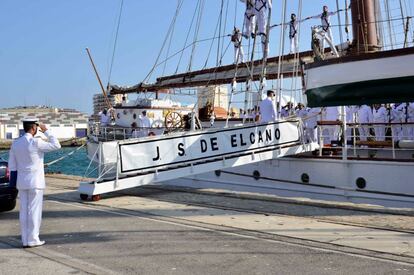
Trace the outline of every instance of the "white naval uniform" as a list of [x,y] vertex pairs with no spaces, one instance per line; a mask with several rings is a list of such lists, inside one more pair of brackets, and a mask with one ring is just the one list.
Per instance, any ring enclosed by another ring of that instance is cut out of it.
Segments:
[[[366,105],[363,105],[359,107],[358,112],[358,123],[372,123],[373,121],[373,116],[372,111],[370,107]],[[363,141],[367,141],[367,137],[369,136],[369,129],[370,129],[369,125],[360,125],[359,130],[360,140]]]
[[244,16],[244,24],[243,35],[247,38],[249,38],[254,31],[256,23],[255,10],[255,4],[256,0],[240,0],[241,2],[246,3],[246,10]]
[[[414,123],[414,103],[410,103],[408,106],[408,117],[407,122],[412,123]],[[414,140],[414,124],[410,124],[412,125],[407,125],[408,131],[408,139],[413,140]]]
[[[399,106],[401,106],[401,119],[402,123],[410,122],[409,121],[409,111],[410,107],[409,103],[403,103]],[[407,140],[410,139],[410,125],[403,124],[401,127],[402,135],[401,134],[401,139]]]
[[331,16],[336,14],[338,12],[327,12],[325,15],[324,13],[314,16],[313,16],[309,18],[315,19],[319,18],[321,19],[321,23],[322,29],[324,33],[321,40],[321,45],[322,51],[325,47],[325,39],[331,46],[331,50],[336,56],[340,56],[339,55],[335,47],[330,23],[331,21]]
[[[346,106],[346,123],[355,123],[355,115],[357,111],[358,110],[356,106]],[[353,139],[355,135],[355,131],[353,131],[355,128],[355,126],[350,127],[352,126],[346,128],[346,132],[347,140],[353,140]]]
[[[324,140],[324,144],[329,144],[333,141],[338,141],[339,137],[340,128],[339,124],[334,126],[329,126],[323,131],[328,134],[328,138]],[[336,121],[340,120],[340,107],[326,107],[324,120],[331,121]]]
[[9,161],[9,167],[10,171],[17,171],[17,189],[19,190],[20,204],[20,215],[19,215],[21,231],[21,235],[23,246],[32,246],[40,243],[39,232],[41,223],[42,213],[43,190],[45,189],[44,164],[44,153],[56,150],[62,147],[56,137],[49,130],[44,133],[48,140],[48,142],[42,140],[41,138],[35,137],[28,133],[14,141],[10,150]]
[[393,139],[396,141],[398,141],[402,139],[403,134],[401,124],[398,124],[403,122],[403,110],[404,106],[401,104],[397,106],[394,104],[393,106],[392,104],[390,115],[390,122],[393,123],[397,123],[397,124],[393,124],[391,127]]
[[267,97],[267,98],[261,101],[260,104],[260,108],[261,118],[260,122],[263,123],[271,122],[276,120],[277,115],[275,103],[271,98]]
[[147,128],[151,128],[151,120],[146,116],[141,116],[140,119],[140,125],[143,129],[142,128],[143,136],[148,136],[149,132],[149,129],[145,129]]
[[237,64],[241,62],[242,64],[244,61],[244,53],[242,45],[242,34],[239,32],[233,31],[232,37],[232,41],[234,45],[234,63]]
[[378,110],[374,108],[373,111],[373,122],[376,123],[384,123],[384,125],[375,125],[374,128],[376,141],[385,141],[385,132],[386,134],[385,128],[386,130],[385,124],[387,121],[387,111],[385,107],[381,106]]
[[321,109],[319,108],[312,108],[307,111],[307,117],[305,121],[305,135],[307,139],[308,142],[318,142],[317,131],[317,121],[320,120],[320,115]]
[[297,20],[293,21],[291,20],[289,24],[289,30],[290,48],[290,53],[293,54],[298,52],[298,34],[297,36],[298,28],[298,24]]
[[109,112],[109,110],[106,115],[102,112],[99,112],[101,126],[105,127],[106,126],[108,125],[111,119]]
[[268,55],[267,39],[266,34],[267,19],[268,15],[268,10],[272,8],[272,1],[270,0],[255,0],[255,5],[254,12],[255,14],[258,31],[258,35],[262,36],[261,37],[262,49],[264,55],[265,51]]
[[290,54],[293,54],[299,52],[298,37],[298,25],[306,20],[298,20],[292,21],[292,19],[289,23],[289,30],[290,48]]

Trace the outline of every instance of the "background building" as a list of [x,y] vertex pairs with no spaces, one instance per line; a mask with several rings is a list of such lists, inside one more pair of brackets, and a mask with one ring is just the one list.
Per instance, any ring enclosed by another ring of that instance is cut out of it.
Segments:
[[[103,95],[102,93],[98,93],[100,94],[95,94],[93,97],[93,113],[94,115],[98,115],[101,111],[108,108]],[[119,104],[122,102],[122,95],[108,95],[109,102],[110,102],[112,106],[116,106],[114,105]]]
[[0,109],[0,139],[14,139],[24,134],[22,120],[26,117],[34,117],[38,118],[40,122],[44,123],[48,128],[52,129],[57,138],[62,140],[66,139],[87,137],[88,127],[88,115],[72,109],[64,109],[42,106],[28,106],[26,107],[20,107]]

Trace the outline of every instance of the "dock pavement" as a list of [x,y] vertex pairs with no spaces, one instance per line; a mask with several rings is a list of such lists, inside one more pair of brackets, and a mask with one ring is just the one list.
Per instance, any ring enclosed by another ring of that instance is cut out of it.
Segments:
[[18,207],[13,211],[0,214],[0,274],[85,274],[289,274],[414,274],[414,209],[391,209],[368,205],[360,205],[307,200],[298,198],[290,199],[247,193],[240,193],[209,189],[196,189],[159,185],[141,187],[106,195],[99,201],[81,201],[76,190],[80,179],[75,177],[51,175],[47,177],[41,237],[47,244],[39,248],[22,249],[19,238]]

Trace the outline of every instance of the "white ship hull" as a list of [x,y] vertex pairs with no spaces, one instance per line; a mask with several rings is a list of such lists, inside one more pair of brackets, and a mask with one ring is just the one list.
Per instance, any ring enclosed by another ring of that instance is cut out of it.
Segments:
[[[345,161],[337,159],[319,159],[313,158],[307,159],[287,157],[224,170],[216,173],[213,172],[167,182],[165,184],[184,186],[196,188],[214,188],[275,195],[285,197],[295,197],[334,201],[372,204],[390,207],[401,207],[414,208],[414,162],[350,160]],[[356,186],[359,178],[360,187]]]

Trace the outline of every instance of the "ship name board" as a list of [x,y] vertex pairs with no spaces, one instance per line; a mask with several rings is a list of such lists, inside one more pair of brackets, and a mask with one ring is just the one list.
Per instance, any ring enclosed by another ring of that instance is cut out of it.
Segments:
[[160,139],[149,140],[120,144],[121,172],[126,173],[141,170],[154,169],[165,166],[172,165],[177,165],[188,162],[199,161],[206,161],[220,157],[224,157],[256,151],[259,149],[267,149],[272,150],[284,144],[299,142],[299,138],[298,121],[285,121],[266,124],[234,128],[230,128],[209,132],[188,133],[180,136],[173,136]]

